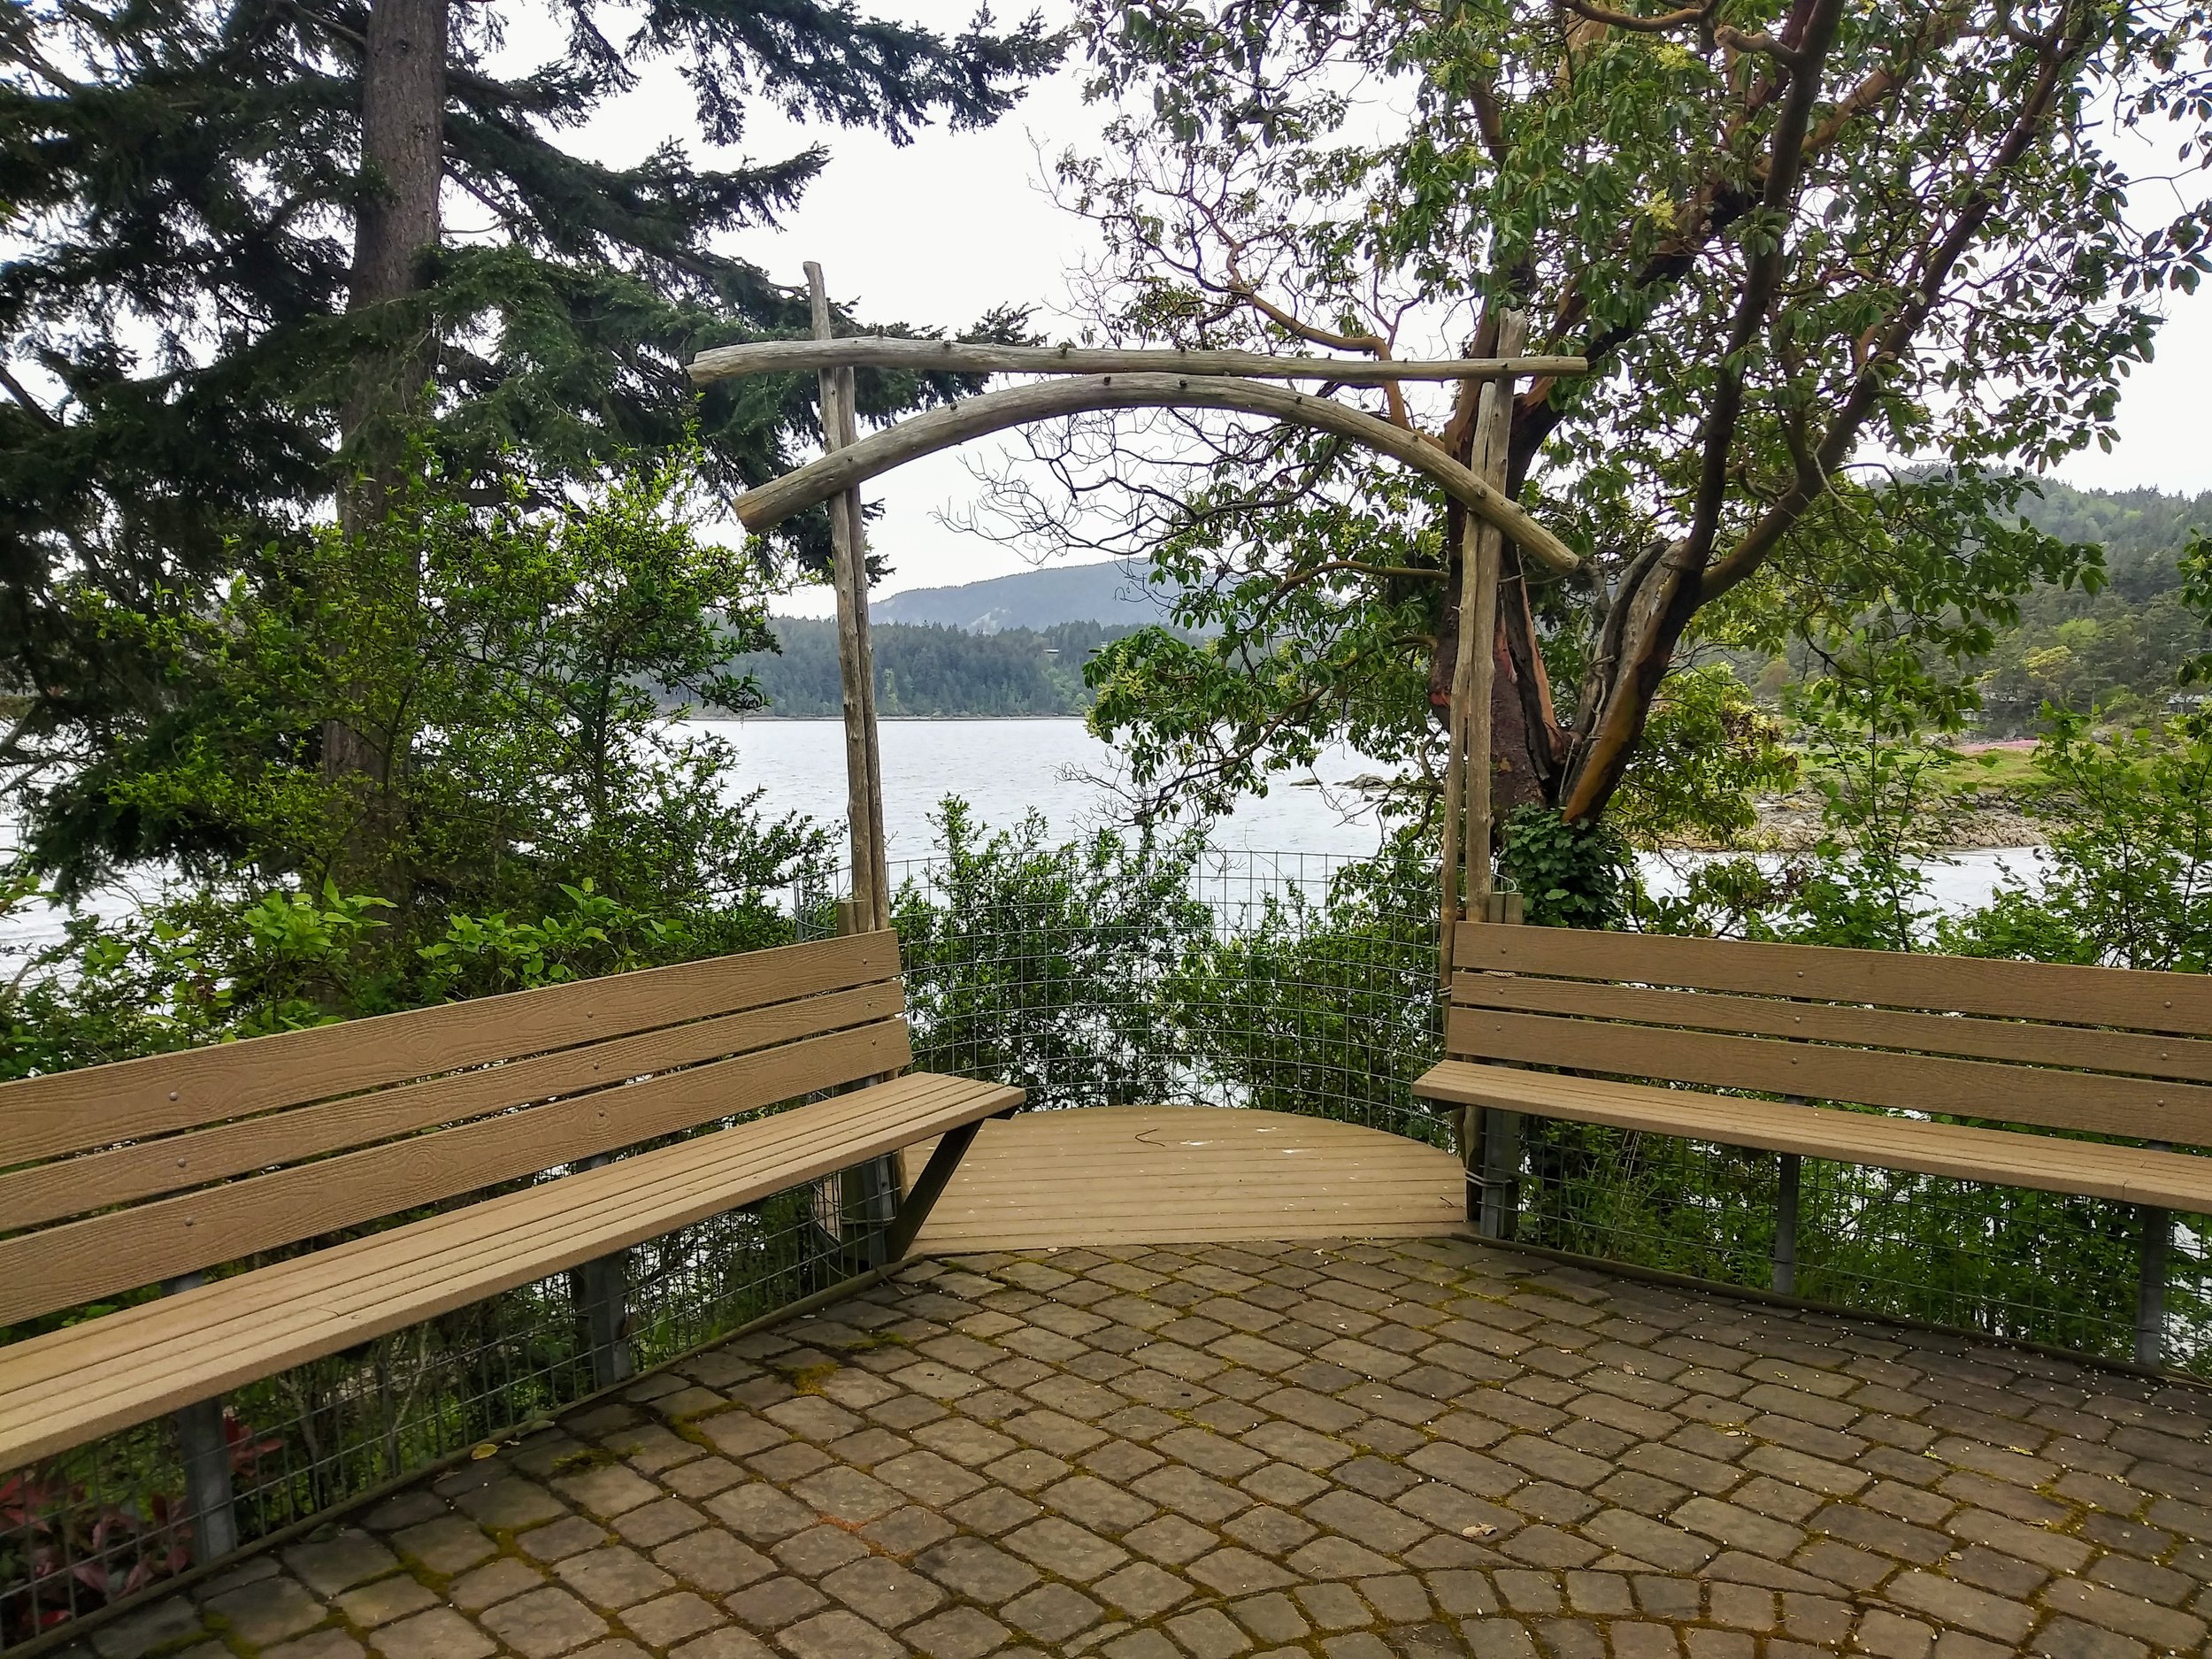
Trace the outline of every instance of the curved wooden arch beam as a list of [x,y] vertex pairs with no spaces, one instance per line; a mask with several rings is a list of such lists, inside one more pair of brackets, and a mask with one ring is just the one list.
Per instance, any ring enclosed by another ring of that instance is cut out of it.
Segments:
[[1432,442],[1375,416],[1323,397],[1238,378],[1138,373],[1050,380],[985,394],[907,419],[739,495],[734,511],[747,530],[762,530],[910,461],[1009,427],[1084,412],[1140,407],[1209,409],[1263,416],[1341,436],[1390,457],[1431,478],[1466,511],[1502,531],[1525,551],[1560,573],[1573,572],[1581,562],[1572,550],[1505,495]]

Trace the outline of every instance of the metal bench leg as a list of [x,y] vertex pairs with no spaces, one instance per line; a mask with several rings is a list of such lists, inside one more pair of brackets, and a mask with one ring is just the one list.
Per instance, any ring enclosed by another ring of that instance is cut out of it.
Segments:
[[1775,1234],[1772,1248],[1772,1289],[1779,1294],[1794,1295],[1796,1291],[1797,1261],[1801,1166],[1801,1156],[1793,1154],[1780,1154]]
[[982,1125],[979,1120],[956,1127],[942,1135],[913,1187],[902,1202],[885,1242],[886,1261],[894,1263],[905,1259],[928,1216]]
[[629,1252],[626,1249],[588,1261],[578,1270],[577,1294],[591,1357],[595,1388],[608,1388],[635,1375],[635,1360],[628,1333]]
[[1482,1178],[1479,1161],[1481,1141],[1480,1108],[1470,1105],[1462,1108],[1456,1121],[1457,1148],[1463,1171],[1464,1219],[1470,1226],[1479,1226],[1481,1217]]
[[[628,1335],[629,1251],[622,1250],[585,1262],[572,1279],[572,1290],[582,1324],[582,1336],[590,1355],[595,1388],[604,1389],[635,1375],[634,1354]],[[579,1160],[575,1167],[580,1171],[600,1167],[612,1160],[605,1154]]]
[[896,1222],[900,1203],[898,1175],[894,1155],[887,1155],[864,1163],[859,1170],[859,1196],[863,1224],[866,1230],[866,1266],[872,1270],[887,1265],[893,1258],[888,1250],[890,1233]]
[[1517,1222],[1517,1189],[1521,1155],[1522,1114],[1485,1108],[1481,1113],[1479,1235],[1485,1238],[1508,1241],[1515,1236]]
[[[227,1555],[238,1547],[239,1537],[229,1447],[220,1396],[191,1404],[173,1413],[185,1484],[185,1496],[192,1530],[192,1554],[196,1563],[205,1563]],[[205,1274],[195,1271],[165,1282],[164,1293],[176,1295],[206,1283]]]
[[2140,1225],[2140,1263],[2134,1337],[2134,1361],[2139,1366],[2154,1369],[2162,1366],[2169,1255],[2171,1240],[2171,1218],[2169,1210],[2144,1205],[2139,1209]]
[[204,1563],[225,1556],[238,1547],[239,1540],[228,1444],[221,1401],[218,1398],[197,1402],[174,1413],[192,1528],[192,1552],[195,1563]]

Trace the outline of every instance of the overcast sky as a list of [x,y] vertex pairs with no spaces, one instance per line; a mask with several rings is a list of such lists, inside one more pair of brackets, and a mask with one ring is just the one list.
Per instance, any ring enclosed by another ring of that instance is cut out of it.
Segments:
[[[1089,245],[1087,227],[1048,201],[1042,186],[1049,159],[1069,147],[1089,148],[1102,123],[1102,112],[1083,104],[1073,71],[1034,87],[1020,106],[995,129],[956,134],[933,128],[902,150],[871,134],[798,127],[764,109],[754,113],[743,151],[754,159],[775,158],[819,141],[831,149],[830,165],[781,228],[733,238],[735,250],[784,282],[803,282],[803,261],[820,261],[833,293],[869,317],[956,328],[1001,303],[1035,305],[1048,334],[1070,333],[1064,274]],[[2155,362],[2131,380],[2118,415],[2123,441],[2110,456],[2091,451],[2061,470],[2060,477],[2083,487],[2147,486],[2189,493],[2212,488],[2212,443],[2207,443],[2206,380],[2212,365],[2212,291],[2186,299],[2173,296]],[[872,527],[872,545],[895,568],[881,593],[968,581],[1029,567],[1020,555],[939,524],[937,515],[968,504],[977,492],[967,465],[957,451],[910,465],[868,487],[886,510]],[[667,111],[687,95],[658,75],[632,96],[607,107],[585,134],[585,143],[609,160],[633,161],[668,136]],[[863,0],[863,9],[956,31],[972,12],[972,0]],[[798,614],[829,614],[831,596],[825,588],[793,595],[776,609]],[[2175,199],[2170,190],[2139,198],[2137,208],[2162,217]],[[994,453],[988,440],[966,453]]]

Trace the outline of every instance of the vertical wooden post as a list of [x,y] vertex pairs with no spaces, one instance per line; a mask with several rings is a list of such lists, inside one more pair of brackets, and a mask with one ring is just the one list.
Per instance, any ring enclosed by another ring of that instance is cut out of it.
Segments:
[[[891,902],[882,803],[880,751],[868,610],[865,534],[861,500],[856,488],[829,503],[846,749],[852,901],[838,907],[840,932],[869,931],[890,926]],[[886,1155],[836,1179],[841,1232],[845,1217],[857,1214],[864,1231],[864,1265],[871,1268],[885,1264],[888,1229],[895,1217],[899,1190],[897,1164]],[[851,369],[821,371],[819,380],[821,418],[826,450],[846,448],[857,441],[856,387]],[[832,338],[832,323],[822,268],[806,262],[813,334],[818,340]],[[849,1254],[849,1246],[841,1240],[841,1254]]]
[[[1457,644],[1454,663],[1443,813],[1440,981],[1448,988],[1452,976],[1452,925],[1462,916],[1486,920],[1491,913],[1491,733],[1498,583],[1503,541],[1496,530],[1464,514],[1462,524]],[[1471,465],[1479,477],[1502,488],[1508,459],[1514,384],[1509,378],[1486,380],[1479,395]],[[1509,311],[1502,319],[1496,352],[1516,356],[1526,342],[1526,313]]]
[[[866,606],[865,541],[857,491],[851,491],[830,503],[833,551],[833,582],[835,595],[847,765],[849,851],[855,908],[872,928],[889,925],[889,899],[880,803],[880,768]],[[824,370],[819,378],[821,417],[826,449],[835,450],[856,440],[851,371]],[[818,263],[806,263],[814,336],[830,339],[832,326],[823,273]]]
[[[204,1564],[227,1555],[238,1548],[239,1539],[228,1442],[219,1396],[194,1403],[173,1412],[192,1536],[191,1547],[194,1562]],[[179,1294],[206,1283],[204,1274],[194,1271],[164,1282],[164,1294]]]
[[[1463,572],[1472,591],[1473,661],[1470,664],[1464,835],[1469,914],[1486,917],[1492,885],[1494,752],[1492,736],[1500,574],[1502,553],[1502,533],[1486,522],[1476,526],[1471,571]],[[1513,380],[1504,377],[1486,382],[1478,411],[1476,470],[1485,481],[1502,489],[1507,477],[1514,394]],[[1518,356],[1525,345],[1528,331],[1527,314],[1514,310],[1502,315],[1496,349],[1503,356]],[[1469,622],[1463,588],[1462,649],[1466,649]]]

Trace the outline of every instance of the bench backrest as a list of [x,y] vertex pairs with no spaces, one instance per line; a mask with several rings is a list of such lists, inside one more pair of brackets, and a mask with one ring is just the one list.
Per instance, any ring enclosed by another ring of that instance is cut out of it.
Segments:
[[1744,1090],[2198,1146],[2212,1145],[2212,976],[1492,924],[1461,924],[1455,938],[1455,976],[1445,1048],[1455,1057],[1543,1065],[1595,1074]]
[[0,1325],[277,1248],[909,1064],[895,934],[879,932],[423,1009],[0,1085]]

